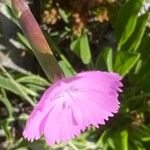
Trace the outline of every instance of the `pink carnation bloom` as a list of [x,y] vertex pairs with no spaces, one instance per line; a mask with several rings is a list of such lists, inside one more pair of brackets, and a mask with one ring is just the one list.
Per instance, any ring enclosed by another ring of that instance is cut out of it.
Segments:
[[55,83],[45,91],[38,104],[37,104],[29,117],[24,130],[23,135],[25,138],[31,141],[39,139],[43,135],[45,136],[46,140],[49,145],[54,145],[55,143],[66,142],[72,138],[77,136],[89,126],[92,125],[98,128],[100,123],[101,125],[105,124],[105,120],[108,120],[108,117],[112,117],[114,114],[118,112],[119,106],[118,96],[118,92],[121,92],[122,83],[120,82],[121,78],[118,74],[98,71],[88,71],[86,72],[78,73],[76,76],[63,79],[60,80]]

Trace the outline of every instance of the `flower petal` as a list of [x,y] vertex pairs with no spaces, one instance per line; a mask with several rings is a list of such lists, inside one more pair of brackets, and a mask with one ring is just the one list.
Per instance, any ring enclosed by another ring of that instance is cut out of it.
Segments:
[[56,101],[52,101],[55,97],[56,93],[59,93],[60,88],[56,88],[54,87],[58,87],[59,81],[57,84],[53,85],[53,86],[48,88],[44,93],[37,105],[36,105],[34,109],[30,115],[27,121],[25,128],[23,132],[23,136],[29,140],[33,141],[35,138],[36,140],[40,138],[40,137],[43,133],[43,129],[41,124],[43,120],[43,119],[54,106],[56,103]]
[[118,96],[118,92],[121,92],[122,83],[120,82],[121,78],[118,74],[98,71],[89,71],[80,73],[73,77],[63,79],[58,81],[53,85],[47,89],[41,98],[40,102],[37,105],[31,114],[27,122],[25,129],[23,133],[24,137],[32,141],[39,138],[44,133],[46,140],[49,145],[54,145],[55,143],[66,142],[72,138],[79,135],[83,131],[89,126],[93,124],[96,128],[100,124],[105,124],[105,120],[108,120],[108,117],[112,117],[116,113],[118,112],[119,106]]

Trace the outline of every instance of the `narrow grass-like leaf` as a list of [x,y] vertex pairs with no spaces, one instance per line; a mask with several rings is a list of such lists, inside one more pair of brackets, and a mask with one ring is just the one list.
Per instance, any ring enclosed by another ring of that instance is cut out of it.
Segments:
[[59,63],[60,67],[61,67],[66,77],[71,76],[73,76],[74,72],[73,74],[72,69],[71,71],[63,60],[60,60]]
[[90,49],[88,37],[86,33],[85,33],[79,38],[81,38],[80,41],[80,56],[84,64],[89,64],[91,61],[91,50]]
[[24,46],[30,50],[30,52],[34,53],[33,52],[32,49],[29,43],[25,37],[24,35],[19,32],[18,31],[17,36],[19,40]]
[[106,48],[101,52],[100,53],[97,58],[96,62],[95,66],[96,64],[96,68],[100,69],[104,70],[102,69],[106,70],[106,69],[111,72],[112,70],[113,72],[113,58],[112,49],[107,47],[108,48]]
[[115,146],[115,150],[129,150],[128,147],[128,131],[126,130],[121,130],[123,131],[118,132],[120,131],[116,132],[117,133],[113,135],[113,138]]
[[91,51],[90,49],[88,37],[86,33],[83,33],[83,35],[71,43],[70,47],[73,52],[78,56],[79,56],[84,64],[89,64],[91,61]]
[[19,86],[24,90],[26,94],[36,97],[39,95],[34,91],[30,89],[29,88],[22,85]]
[[45,79],[39,76],[33,75],[28,76],[22,77],[16,80],[17,82],[22,83],[28,83],[42,86],[48,86],[50,83]]
[[135,28],[138,14],[142,5],[143,1],[144,0],[128,0],[122,7],[119,12],[119,13],[115,27],[116,36],[118,43],[118,50],[120,50],[121,46],[126,42],[133,32]]
[[19,92],[17,88],[16,90],[16,86],[7,78],[0,76],[0,87],[1,87],[14,93],[18,95],[20,95],[20,92]]
[[[10,6],[4,3],[0,3],[0,12],[6,17],[13,22],[18,26],[20,26],[17,19],[16,18],[13,14],[12,10],[11,10]],[[9,3],[10,3],[10,2],[9,1]]]
[[0,68],[1,70],[7,78],[3,77],[4,76],[0,76],[0,85],[1,87],[10,91],[25,99],[27,101],[33,106],[35,105],[31,98],[25,93],[23,89],[21,89],[21,87],[11,76],[5,69],[6,68],[3,68],[0,64]]
[[57,52],[60,57],[64,62],[67,67],[71,70],[72,73],[73,71],[73,74],[76,74],[76,72],[72,65],[71,64],[66,57],[61,51],[57,45],[52,39],[49,35],[50,34],[45,34],[46,37],[48,41],[49,45],[51,45],[52,49]]
[[117,54],[114,65],[114,71],[117,72],[123,77],[128,73],[129,73],[129,72],[133,67],[136,63],[140,57],[140,54],[138,53],[130,53],[123,51],[119,51]]
[[4,90],[2,88],[2,93],[4,93],[2,96],[0,93],[0,100],[5,106],[8,112],[10,118],[11,117],[13,116],[13,107],[9,100],[8,99]]
[[10,120],[7,119],[3,120],[1,124],[2,126],[2,128],[7,138],[7,140],[11,140],[13,138],[10,130],[9,121]]
[[78,56],[80,57],[80,38],[75,39],[77,40],[72,41],[70,45],[70,49]]
[[150,142],[150,128],[149,128],[145,125],[142,126],[134,128],[133,132],[134,131],[133,135],[134,133],[134,137],[135,136],[143,141],[148,142]]
[[138,48],[140,44],[146,28],[146,24],[148,19],[148,15],[149,17],[148,13],[147,13],[143,15],[139,17],[138,17],[135,29],[131,36],[130,37],[125,43],[122,48],[123,49],[125,49],[131,52],[133,52],[137,51]]
[[25,92],[17,82],[4,77],[0,76],[0,87],[4,88],[4,89],[8,90],[17,95],[28,101],[31,105],[34,105],[33,101],[31,99]]
[[[47,86],[46,87],[44,86],[45,87],[33,84],[27,84],[27,87],[33,91],[35,91],[37,93],[41,91],[44,91]],[[49,84],[49,86],[50,86],[50,85]]]
[[109,130],[105,130],[102,134],[100,138],[99,139],[96,144],[99,148],[103,148],[107,142],[107,138],[108,139],[110,135],[109,134]]

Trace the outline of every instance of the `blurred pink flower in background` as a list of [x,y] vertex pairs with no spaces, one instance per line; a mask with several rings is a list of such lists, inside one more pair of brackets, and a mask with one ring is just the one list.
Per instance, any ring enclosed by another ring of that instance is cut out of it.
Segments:
[[118,74],[98,71],[89,71],[85,72],[79,73],[76,76],[62,79],[55,83],[45,91],[38,104],[37,104],[29,117],[24,130],[23,135],[25,138],[31,141],[39,139],[43,134],[46,140],[49,145],[53,145],[62,142],[66,142],[72,138],[77,136],[89,126],[92,125],[98,128],[100,123],[101,125],[105,124],[105,120],[108,120],[108,117],[112,117],[114,114],[118,112],[119,106],[118,96],[118,92],[121,92],[122,83],[120,82],[121,78]]

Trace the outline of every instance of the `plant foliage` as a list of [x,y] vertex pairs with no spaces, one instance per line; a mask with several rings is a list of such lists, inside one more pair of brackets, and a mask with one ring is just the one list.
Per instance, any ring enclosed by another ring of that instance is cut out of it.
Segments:
[[[0,149],[15,150],[23,150],[34,149],[39,150],[58,149],[87,150],[148,150],[150,147],[150,71],[149,67],[150,59],[150,21],[148,9],[150,0],[79,0],[73,1],[45,0],[36,2],[31,0],[33,3],[32,7],[33,12],[37,19],[59,63],[66,76],[71,76],[80,71],[87,70],[103,70],[111,72],[114,71],[119,73],[123,78],[124,87],[123,92],[120,96],[121,107],[119,112],[116,116],[106,123],[106,126],[102,126],[98,129],[92,128],[89,129],[79,137],[66,144],[57,145],[52,148],[47,146],[43,139],[30,143],[26,141],[22,138],[22,130],[29,114],[39,98],[41,93],[50,85],[43,73],[38,63],[33,57],[32,49],[21,31],[16,18],[14,16],[10,5],[6,2],[0,2],[0,64]],[[19,64],[19,56],[22,59],[27,58],[26,60],[30,62],[29,66]],[[6,25],[7,21],[12,24],[15,31],[11,34],[11,29]],[[23,55],[21,56],[16,55],[13,57],[10,55],[15,53],[16,48],[18,53]],[[1,55],[12,61],[7,64]],[[14,59],[17,60],[14,65]]]

